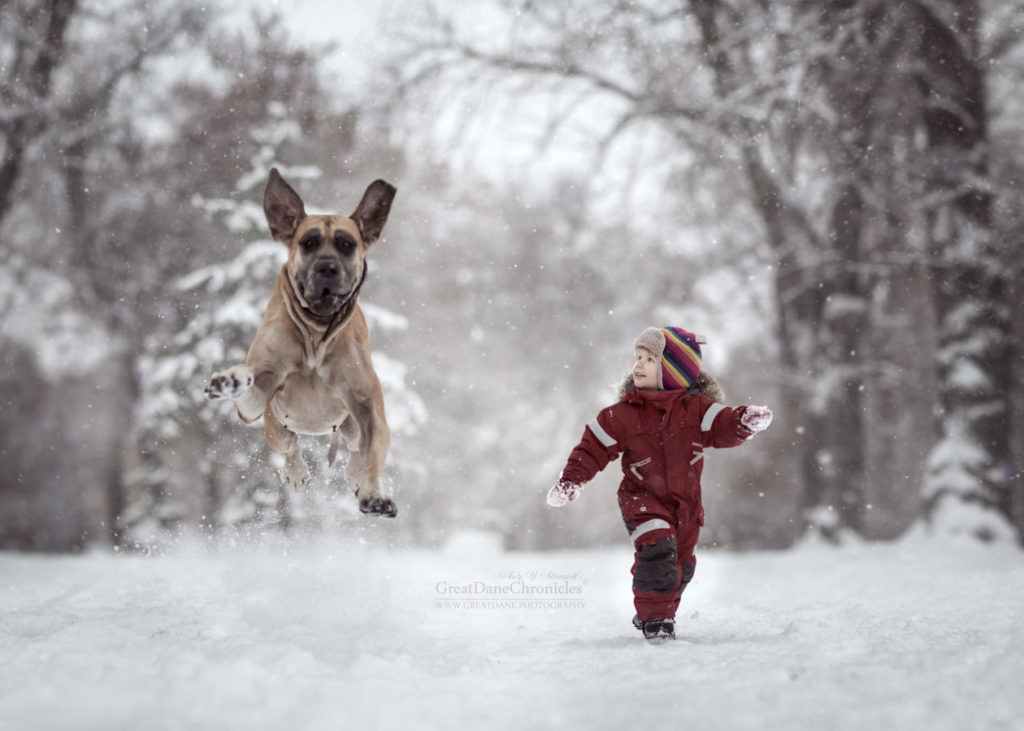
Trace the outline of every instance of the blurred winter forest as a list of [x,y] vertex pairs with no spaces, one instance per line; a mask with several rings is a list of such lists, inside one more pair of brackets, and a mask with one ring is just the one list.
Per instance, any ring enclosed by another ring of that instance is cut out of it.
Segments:
[[[1024,536],[1024,304],[1020,243],[1024,234],[1024,0],[648,0],[296,2],[301,21],[278,3],[224,4],[186,0],[5,0],[0,12],[0,547],[61,552],[92,546],[155,547],[183,533],[380,530],[396,541],[432,545],[460,527],[500,531],[510,546],[540,548],[622,541],[611,467],[569,508],[551,511],[542,500],[589,419],[613,400],[637,334],[648,325],[676,324],[708,336],[704,359],[733,403],[768,403],[777,411],[776,425],[740,449],[713,454],[705,474],[706,546],[784,548],[808,533],[891,540],[919,523],[989,539]],[[326,444],[305,440],[315,482],[302,494],[284,489],[258,426],[243,427],[230,404],[202,399],[209,373],[243,359],[285,254],[268,236],[259,201],[273,164],[302,193],[308,210],[350,213],[371,180],[384,177],[399,189],[362,293],[394,437],[388,465],[400,516],[387,524],[360,517],[338,466],[326,467]]]

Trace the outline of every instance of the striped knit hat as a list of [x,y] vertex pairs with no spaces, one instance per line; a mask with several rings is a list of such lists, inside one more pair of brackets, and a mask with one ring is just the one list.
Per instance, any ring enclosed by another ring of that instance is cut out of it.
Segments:
[[696,382],[701,372],[702,355],[700,345],[707,342],[704,337],[676,327],[665,327],[661,328],[649,327],[641,333],[634,343],[634,348],[643,347],[660,359],[660,387],[666,390],[675,389],[689,390]]

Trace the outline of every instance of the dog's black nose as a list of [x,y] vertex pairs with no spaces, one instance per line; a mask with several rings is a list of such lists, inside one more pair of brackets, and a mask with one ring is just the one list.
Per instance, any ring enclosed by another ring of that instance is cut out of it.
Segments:
[[322,279],[331,280],[336,279],[340,273],[340,265],[335,260],[329,259],[320,259],[314,265],[313,271],[315,276]]

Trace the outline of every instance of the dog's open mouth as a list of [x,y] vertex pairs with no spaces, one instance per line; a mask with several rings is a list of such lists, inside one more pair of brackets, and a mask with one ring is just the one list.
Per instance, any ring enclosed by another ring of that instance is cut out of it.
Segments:
[[353,292],[338,293],[327,287],[308,293],[304,283],[298,282],[298,292],[308,305],[308,309],[316,315],[321,317],[333,315],[351,300]]

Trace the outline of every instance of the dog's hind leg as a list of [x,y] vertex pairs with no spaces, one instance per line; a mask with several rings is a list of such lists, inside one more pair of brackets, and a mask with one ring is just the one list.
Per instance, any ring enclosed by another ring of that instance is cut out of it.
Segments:
[[386,455],[390,442],[390,432],[385,419],[382,400],[376,399],[353,406],[353,412],[346,424],[356,427],[353,435],[345,434],[351,453],[347,473],[349,481],[355,486],[361,512],[393,517],[397,514],[397,508],[393,500],[385,494],[381,486]]
[[282,475],[288,485],[297,490],[302,489],[309,480],[310,472],[302,457],[298,436],[280,424],[274,416],[271,409],[267,408],[264,414],[264,429],[266,440],[272,450],[285,455],[285,463]]

